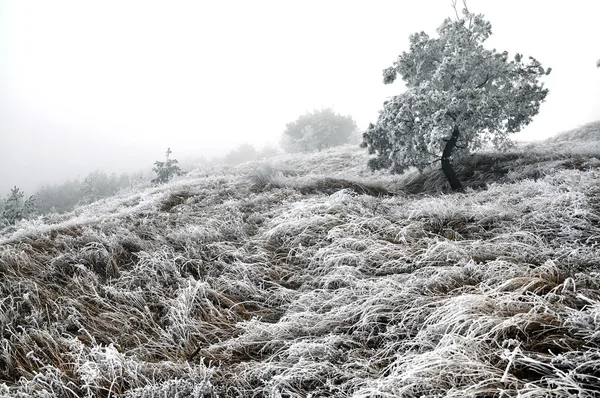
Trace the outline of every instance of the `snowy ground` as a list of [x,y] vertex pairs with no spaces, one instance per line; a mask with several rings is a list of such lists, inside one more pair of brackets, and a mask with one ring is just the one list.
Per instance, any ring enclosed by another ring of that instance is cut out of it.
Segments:
[[283,155],[266,163],[197,171],[168,185],[132,192],[82,207],[67,215],[55,215],[23,223],[0,236],[0,397],[403,397],[594,397],[600,381],[600,142],[600,124],[594,124],[533,147],[522,145],[507,154],[488,153],[470,158],[457,167],[469,188],[465,194],[446,194],[443,178],[437,170],[396,176],[366,170],[366,156],[360,149],[344,147],[304,157]]

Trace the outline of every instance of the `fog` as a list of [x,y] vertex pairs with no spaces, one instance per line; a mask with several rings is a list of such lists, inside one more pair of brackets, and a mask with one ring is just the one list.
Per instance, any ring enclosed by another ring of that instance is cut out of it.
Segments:
[[[352,115],[361,129],[375,121],[385,99],[404,90],[401,82],[384,86],[381,74],[408,45],[408,35],[423,30],[432,35],[444,18],[454,16],[450,0],[405,1],[356,1],[344,0],[262,1],[42,1],[0,1],[0,195],[15,184],[29,192],[43,182],[57,183],[69,178],[83,177],[96,168],[109,172],[132,172],[151,167],[155,160],[163,159],[167,146],[176,158],[221,156],[244,141],[259,147],[267,143],[277,144],[286,125],[308,110],[331,106],[339,113]],[[470,11],[484,14],[492,24],[494,33],[487,47],[534,56],[553,71],[544,81],[550,92],[536,119],[515,138],[534,141],[600,118],[600,71],[595,64],[600,55],[600,35],[597,20],[600,4],[597,0],[562,2],[535,0],[468,0]]]

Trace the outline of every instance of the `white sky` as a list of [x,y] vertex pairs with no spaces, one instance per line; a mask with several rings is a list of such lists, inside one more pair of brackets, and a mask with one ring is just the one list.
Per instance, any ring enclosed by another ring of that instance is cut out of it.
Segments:
[[[170,1],[96,0],[50,1],[0,0],[0,194],[15,184],[28,190],[43,182],[58,182],[99,169],[107,171],[132,171],[150,167],[170,146],[175,158],[221,155],[245,140],[257,146],[270,142],[277,144],[286,124],[306,111],[329,105],[342,114],[352,114],[361,129],[375,121],[385,98],[403,91],[402,83],[384,86],[381,74],[408,45],[408,34],[423,30],[432,35],[445,17],[454,16],[449,0],[288,0]],[[489,47],[532,55],[554,70],[545,80],[550,93],[534,121],[518,138],[538,139],[600,118],[600,71],[595,65],[600,55],[600,0],[468,0],[470,11],[484,14],[494,28]]]

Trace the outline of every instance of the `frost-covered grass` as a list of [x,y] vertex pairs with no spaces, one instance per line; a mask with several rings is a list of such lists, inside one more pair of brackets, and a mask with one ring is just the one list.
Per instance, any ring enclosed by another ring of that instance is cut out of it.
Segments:
[[597,159],[600,128],[586,126],[585,134],[580,131],[531,147],[522,144],[507,154],[484,153],[462,163],[465,185],[473,187],[463,194],[438,193],[445,188],[436,170],[397,176],[370,173],[365,166],[367,157],[359,148],[339,148],[306,157],[283,155],[265,163],[199,170],[172,184],[121,195],[76,209],[73,213],[24,222],[0,235],[0,397],[444,397],[595,397],[600,381],[600,163]]

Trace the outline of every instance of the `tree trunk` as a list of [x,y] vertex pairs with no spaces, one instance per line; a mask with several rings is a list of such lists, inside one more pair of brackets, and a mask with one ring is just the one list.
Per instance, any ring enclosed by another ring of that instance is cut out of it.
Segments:
[[450,163],[450,158],[453,150],[456,146],[457,141],[459,137],[459,131],[458,126],[455,126],[452,135],[450,139],[448,139],[444,148],[441,160],[442,169],[453,191],[458,192],[463,192],[463,187]]

